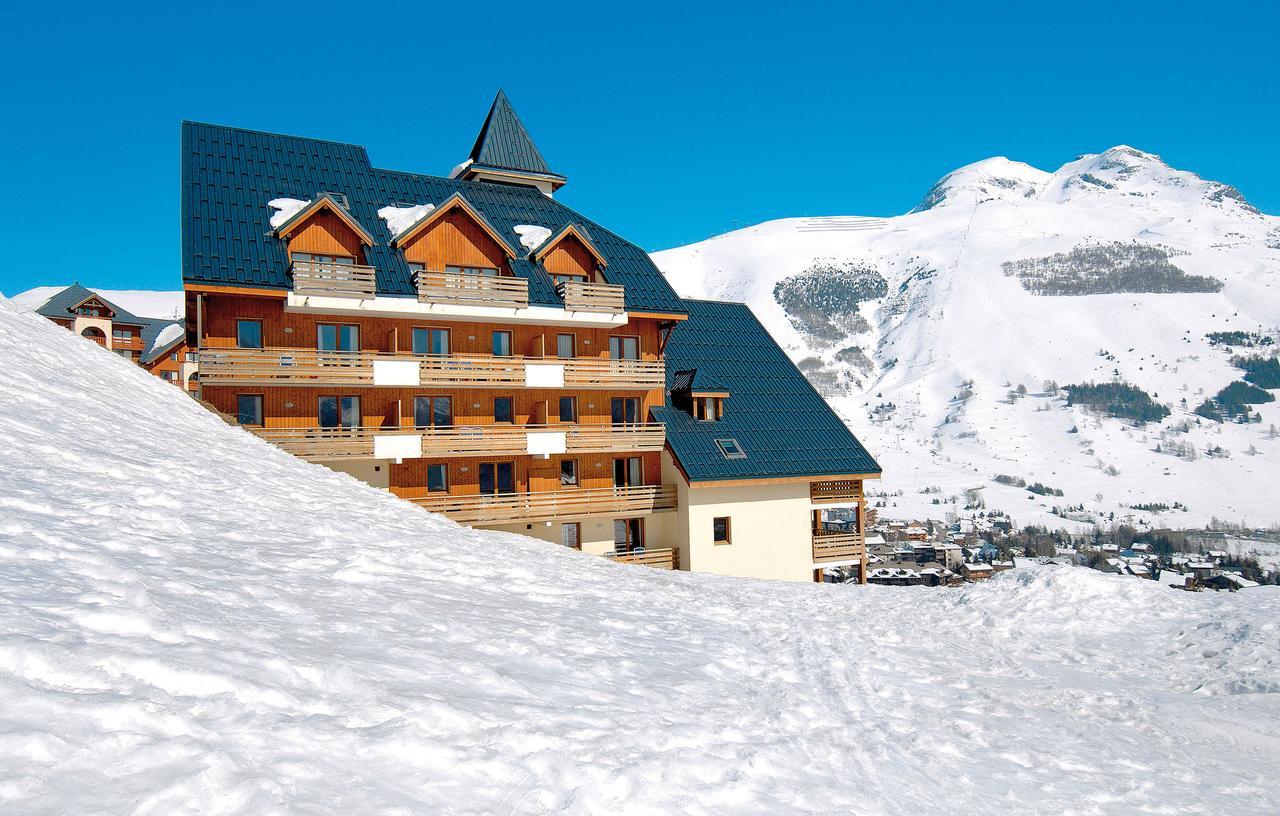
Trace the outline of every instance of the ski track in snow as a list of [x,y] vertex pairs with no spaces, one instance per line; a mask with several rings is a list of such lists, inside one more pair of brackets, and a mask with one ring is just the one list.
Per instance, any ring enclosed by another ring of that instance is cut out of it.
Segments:
[[1235,594],[1190,594],[1074,568],[1024,568],[958,591],[789,585],[621,566],[519,536],[469,530],[317,465],[306,464],[217,419],[169,384],[44,319],[0,305],[0,812],[29,814],[498,813],[925,813],[1260,813],[1271,807],[1280,766],[1280,593],[1271,587]]

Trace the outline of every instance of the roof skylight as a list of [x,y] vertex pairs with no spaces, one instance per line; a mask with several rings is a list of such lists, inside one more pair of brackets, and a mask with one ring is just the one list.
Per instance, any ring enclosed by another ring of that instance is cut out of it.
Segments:
[[715,442],[722,454],[727,459],[742,459],[748,456],[738,441],[733,438],[727,438],[725,439],[716,439]]

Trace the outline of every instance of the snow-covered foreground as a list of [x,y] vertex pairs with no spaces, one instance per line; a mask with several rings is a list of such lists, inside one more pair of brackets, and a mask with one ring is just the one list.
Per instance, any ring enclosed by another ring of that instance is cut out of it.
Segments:
[[957,591],[781,585],[620,566],[521,537],[468,530],[320,467],[303,463],[216,419],[170,385],[58,327],[0,303],[0,812],[29,814],[504,813],[989,813],[1260,813],[1272,807],[1280,761],[1280,591],[1192,595],[1070,567],[1021,570]]

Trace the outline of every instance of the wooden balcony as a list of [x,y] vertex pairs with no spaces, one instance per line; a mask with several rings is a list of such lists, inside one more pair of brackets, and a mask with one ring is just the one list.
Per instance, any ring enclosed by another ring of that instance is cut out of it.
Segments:
[[624,298],[624,288],[620,285],[616,285],[575,281],[567,281],[556,286],[557,294],[562,298],[566,310],[573,311],[620,313],[625,311]]
[[865,549],[864,538],[862,533],[838,531],[819,531],[812,534],[812,542],[813,558],[814,562],[843,561],[858,559],[862,559]]
[[634,551],[626,553],[604,553],[605,557],[618,563],[625,563],[642,565],[662,569],[673,570],[678,568],[678,555],[676,550],[669,548],[640,548],[639,552]]
[[507,276],[492,276],[451,272],[419,271],[416,276],[418,299],[423,303],[464,305],[471,306],[478,305],[519,309],[528,307],[528,281],[522,278]]
[[[222,385],[379,385],[375,372],[375,363],[410,363],[417,366],[418,385],[427,386],[467,388],[527,387],[528,366],[563,365],[564,387],[578,389],[651,389],[663,387],[665,374],[663,361],[619,360],[604,358],[552,358],[455,354],[436,356],[366,352],[340,352],[282,348],[247,349],[229,348],[203,348],[198,355],[205,384]],[[393,385],[405,387],[403,380],[397,377]]]
[[425,458],[455,456],[504,455],[520,456],[529,455],[538,435],[564,435],[564,453],[626,453],[661,450],[665,441],[664,427],[659,423],[616,425],[566,424],[555,425],[520,425],[506,424],[413,428],[324,428],[312,427],[290,428],[249,428],[254,434],[303,459],[370,458],[377,456],[377,437],[421,437],[420,456]]
[[524,523],[599,516],[638,516],[675,509],[677,500],[675,485],[648,485],[646,486],[582,489],[569,488],[553,491],[516,493],[492,495],[461,495],[439,494],[407,499],[427,510],[441,513],[459,522],[475,524]]
[[812,482],[810,486],[811,503],[844,503],[860,501],[863,497],[861,480],[854,480],[825,480]]
[[343,264],[295,261],[291,266],[294,292],[300,295],[305,295],[367,299],[376,296],[376,273],[374,267]]

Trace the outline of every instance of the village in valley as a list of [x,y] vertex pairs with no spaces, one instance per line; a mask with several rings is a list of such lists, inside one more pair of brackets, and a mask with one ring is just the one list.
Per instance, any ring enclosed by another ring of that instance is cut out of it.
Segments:
[[[953,587],[986,579],[1004,571],[1031,564],[1086,568],[1124,578],[1151,580],[1173,589],[1188,591],[1235,591],[1280,583],[1280,530],[1183,530],[1140,528],[1121,523],[1106,531],[1099,527],[1083,535],[1031,526],[1018,529],[1011,518],[1000,511],[961,517],[952,512],[947,521],[933,519],[911,520],[878,518],[878,508],[870,507],[866,514],[867,583],[891,586]],[[835,583],[845,579],[839,568],[828,568],[826,579]]]

